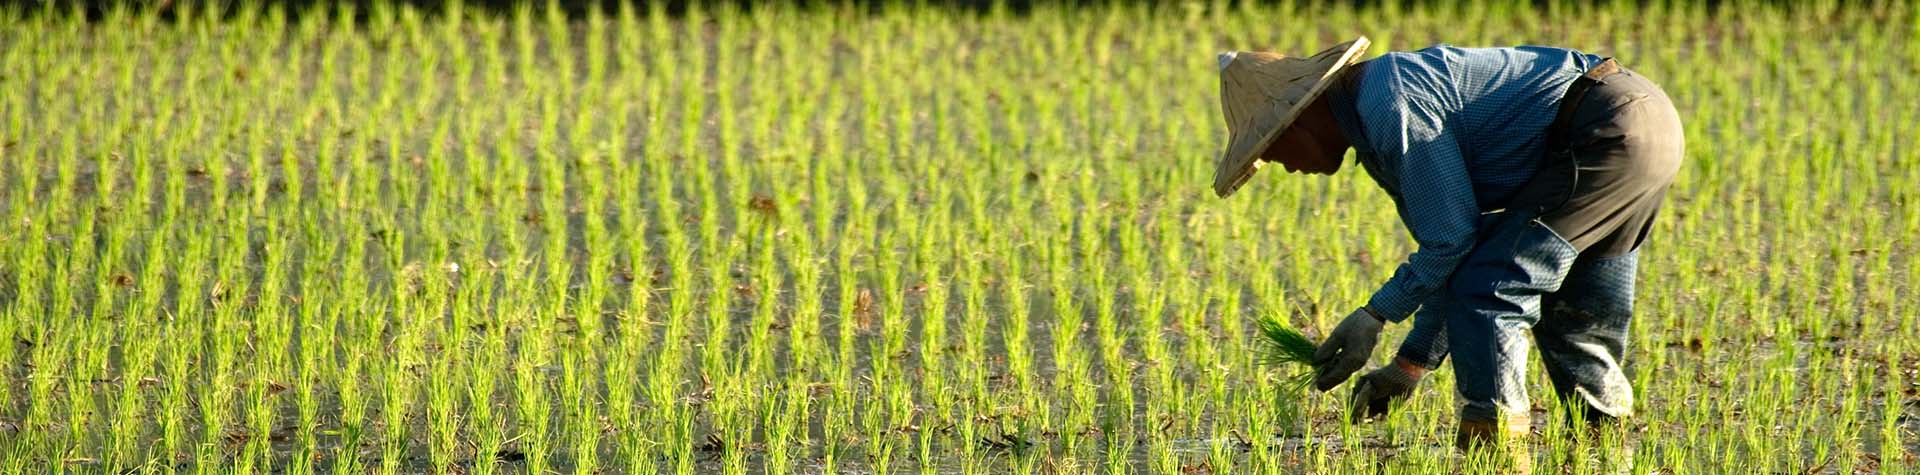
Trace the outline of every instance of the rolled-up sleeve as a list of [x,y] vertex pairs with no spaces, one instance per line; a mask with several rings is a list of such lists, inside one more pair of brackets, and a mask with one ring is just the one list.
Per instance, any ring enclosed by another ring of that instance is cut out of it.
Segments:
[[1474,245],[1478,212],[1473,183],[1456,138],[1444,126],[1443,109],[1427,101],[1398,94],[1374,94],[1359,99],[1356,105],[1363,110],[1368,141],[1376,154],[1395,167],[1390,172],[1397,178],[1400,190],[1399,211],[1418,247],[1370,299],[1367,305],[1382,317],[1394,321],[1402,321],[1444,284]]

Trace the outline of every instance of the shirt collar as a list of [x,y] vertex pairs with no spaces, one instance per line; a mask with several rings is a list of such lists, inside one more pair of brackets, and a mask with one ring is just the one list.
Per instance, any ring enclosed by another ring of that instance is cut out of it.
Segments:
[[1395,200],[1399,199],[1397,180],[1383,170],[1382,166],[1365,135],[1364,126],[1358,113],[1357,104],[1362,76],[1369,62],[1364,61],[1353,65],[1331,84],[1326,93],[1337,126],[1355,152],[1356,160],[1373,180]]
[[1368,63],[1363,61],[1352,65],[1330,84],[1326,93],[1335,120],[1340,131],[1358,154],[1363,157],[1372,155],[1365,136],[1363,126],[1357,112],[1357,104],[1359,80]]

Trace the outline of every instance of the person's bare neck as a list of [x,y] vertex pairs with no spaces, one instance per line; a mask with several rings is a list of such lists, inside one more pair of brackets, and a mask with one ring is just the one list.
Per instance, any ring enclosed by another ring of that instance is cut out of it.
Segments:
[[1328,95],[1323,94],[1303,112],[1303,116],[1298,119],[1299,123],[1315,136],[1316,141],[1325,147],[1322,152],[1332,156],[1336,161],[1344,156],[1346,150],[1350,147],[1350,143],[1338,127],[1337,120],[1332,112],[1331,105]]
[[[1357,87],[1359,79],[1371,60],[1357,62],[1339,71],[1336,77],[1331,78],[1332,83],[1329,90],[1317,99],[1316,111],[1327,136],[1321,140],[1325,143],[1337,143],[1343,156],[1346,149],[1353,146],[1340,126],[1333,109],[1335,96],[1353,94]],[[1352,101],[1343,101],[1350,104]]]

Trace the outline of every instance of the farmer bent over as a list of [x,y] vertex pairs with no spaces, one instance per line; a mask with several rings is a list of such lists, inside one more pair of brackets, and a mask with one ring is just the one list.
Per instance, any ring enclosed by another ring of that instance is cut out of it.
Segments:
[[1369,43],[1361,37],[1303,59],[1261,52],[1226,52],[1219,57],[1223,106],[1232,137],[1216,168],[1214,191],[1225,198],[1247,181],[1262,160],[1279,162],[1290,172],[1330,174],[1340,169],[1347,148],[1392,200],[1418,247],[1371,298],[1334,327],[1316,353],[1316,388],[1329,391],[1365,365],[1385,324],[1415,319],[1393,362],[1358,377],[1352,399],[1355,419],[1383,414],[1392,402],[1409,394],[1423,373],[1452,355],[1458,392],[1458,446],[1513,443],[1528,432],[1530,403],[1524,387],[1528,348],[1525,333],[1531,331],[1556,392],[1582,420],[1606,425],[1632,412],[1632,392],[1622,366],[1633,301],[1637,254],[1682,159],[1683,133],[1677,112],[1661,88],[1608,58],[1552,47],[1458,48],[1444,45],[1357,61]]

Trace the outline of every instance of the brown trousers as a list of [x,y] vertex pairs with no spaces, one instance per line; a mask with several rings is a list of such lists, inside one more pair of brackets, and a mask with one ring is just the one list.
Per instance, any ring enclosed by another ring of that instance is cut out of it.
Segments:
[[1684,134],[1678,113],[1665,92],[1644,77],[1623,67],[1617,72],[1598,79],[1583,96],[1557,140],[1558,150],[1549,150],[1543,168],[1516,198],[1514,207],[1535,207],[1542,222],[1573,244],[1584,256],[1603,257],[1625,254],[1638,248],[1645,240],[1665,194],[1677,173],[1684,152]]

